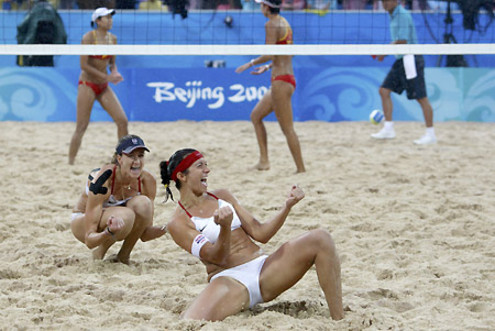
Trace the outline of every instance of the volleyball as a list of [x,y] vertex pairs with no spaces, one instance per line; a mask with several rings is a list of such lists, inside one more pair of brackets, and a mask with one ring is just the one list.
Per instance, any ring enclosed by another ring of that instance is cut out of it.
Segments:
[[376,125],[382,122],[384,118],[384,115],[382,111],[378,109],[375,109],[370,113],[369,118],[370,122]]

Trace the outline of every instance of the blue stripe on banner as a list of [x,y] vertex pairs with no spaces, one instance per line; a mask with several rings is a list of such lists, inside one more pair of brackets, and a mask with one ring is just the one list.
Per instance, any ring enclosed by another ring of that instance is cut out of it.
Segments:
[[[269,87],[270,77],[268,73],[264,75],[236,74],[232,68],[203,68],[189,69],[141,68],[120,70],[126,80],[117,85],[109,84],[114,89],[130,120],[141,121],[209,120],[216,121],[249,120],[250,112]],[[299,121],[317,120],[324,121],[368,121],[370,112],[374,109],[382,109],[378,89],[388,70],[384,68],[336,67],[323,70],[312,68],[295,71],[297,86],[293,96],[294,120]],[[75,121],[77,89],[79,69],[32,68],[0,68],[0,121]],[[436,122],[452,120],[495,122],[495,69],[451,68],[427,68],[425,72],[428,94],[433,107]],[[393,94],[395,120],[423,121],[422,112],[417,103],[406,99],[404,94],[400,96]],[[91,117],[92,121],[112,121],[96,101]],[[266,120],[276,120],[272,113]]]

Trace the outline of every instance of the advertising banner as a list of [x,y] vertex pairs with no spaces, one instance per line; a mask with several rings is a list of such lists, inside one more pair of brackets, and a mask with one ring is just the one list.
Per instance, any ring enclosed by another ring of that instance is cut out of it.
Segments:
[[[247,72],[239,74],[228,68],[197,68],[193,69],[142,68],[120,70],[125,80],[117,85],[109,85],[116,93],[130,121],[149,121],[206,120],[217,121],[250,120],[250,114],[255,105],[270,88],[270,73],[252,75]],[[321,70],[310,68],[295,71],[297,85],[292,100],[294,121],[316,120],[332,122],[339,121],[365,121],[373,109],[381,109],[381,102],[378,92],[379,87],[387,72],[386,68],[337,67]],[[75,121],[79,69],[32,68],[0,68],[0,121]],[[425,69],[428,95],[434,110],[434,121],[439,122],[452,120],[490,122],[495,122],[495,70],[463,68],[429,68]],[[423,121],[423,116],[418,103],[407,99],[405,93],[399,96],[393,93],[394,111],[394,120]],[[112,120],[96,101],[91,116],[91,121],[108,121]],[[277,120],[272,112],[266,120]]]

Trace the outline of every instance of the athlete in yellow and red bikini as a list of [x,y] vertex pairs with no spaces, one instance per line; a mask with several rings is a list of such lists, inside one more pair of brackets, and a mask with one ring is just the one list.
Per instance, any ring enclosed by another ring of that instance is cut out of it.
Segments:
[[[77,101],[77,109],[76,128],[71,139],[69,151],[69,164],[74,164],[76,156],[80,147],[83,136],[89,123],[93,105],[96,99],[115,122],[117,126],[117,133],[118,139],[128,134],[128,119],[117,97],[114,92],[108,85],[109,82],[116,84],[123,81],[123,77],[118,71],[115,59],[116,57],[112,55],[81,55],[80,59],[81,73],[79,79]],[[95,29],[88,32],[82,37],[82,44],[117,44],[117,40],[116,36],[109,32],[112,27],[115,10],[102,7],[97,9],[93,12],[91,24]],[[109,67],[110,73],[107,72]]]
[[[297,173],[305,172],[305,168],[299,141],[293,125],[293,115],[291,99],[296,86],[292,63],[292,55],[264,55],[254,59],[249,62],[238,67],[235,72],[240,73],[254,66],[271,61],[272,63],[255,68],[252,74],[262,74],[271,68],[271,88],[256,105],[251,114],[251,119],[254,126],[259,147],[260,153],[259,163],[254,167],[259,170],[268,170],[270,166],[268,155],[267,136],[263,120],[267,115],[274,111],[281,128],[286,138],[291,153],[295,163]],[[280,10],[281,0],[255,0],[261,4],[261,10],[263,14],[268,20],[265,25],[266,36],[265,41],[266,44],[293,44],[293,35],[291,27],[285,18],[280,15]]]

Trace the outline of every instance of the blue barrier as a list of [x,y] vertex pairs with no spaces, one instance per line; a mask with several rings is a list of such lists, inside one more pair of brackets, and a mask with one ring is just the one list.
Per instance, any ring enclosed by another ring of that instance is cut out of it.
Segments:
[[[121,70],[125,80],[112,88],[118,96],[130,120],[137,121],[211,120],[216,121],[249,120],[249,114],[256,103],[266,91],[270,83],[268,74],[256,76],[245,73],[240,75],[228,68],[154,68],[125,68]],[[335,67],[326,69],[314,68],[296,69],[297,87],[293,97],[294,117],[296,121],[318,120],[323,121],[366,121],[372,109],[381,108],[378,87],[387,73],[387,68]],[[14,68],[0,69],[0,121],[75,121],[76,105],[78,69],[42,68]],[[427,89],[434,111],[435,122],[454,120],[467,121],[495,122],[495,70],[464,68],[426,68]],[[399,96],[394,95],[394,120],[405,120],[422,121],[422,112],[417,103],[406,99],[405,95]],[[91,119],[95,121],[107,121],[112,120],[96,102]],[[267,120],[276,120],[271,114]]]
[[[213,120],[248,120],[252,108],[269,86],[269,76],[236,75],[233,68],[249,60],[248,56],[220,56],[219,57],[193,56],[118,56],[117,64],[126,81],[112,87],[116,92],[129,118],[136,121]],[[293,97],[294,115],[296,121],[317,120],[327,121],[366,120],[372,109],[381,107],[377,89],[393,61],[392,56],[380,63],[367,56],[295,56],[294,65],[298,86]],[[172,18],[171,13],[120,12],[115,15],[113,31],[118,37],[120,44],[137,44],[151,41],[158,44],[259,44],[264,42],[264,17],[258,12],[233,11],[229,12],[190,13],[188,19]],[[14,56],[0,56],[0,120],[31,121],[75,121],[77,82],[80,70],[78,56],[56,56],[56,68],[16,68]],[[435,111],[435,121],[459,120],[495,122],[495,106],[493,91],[495,79],[495,56],[466,56],[471,67],[484,67],[490,69],[462,68],[434,68],[439,56],[425,56],[427,66],[426,75],[429,96]],[[295,43],[388,43],[388,19],[386,13],[334,11],[324,15],[295,12],[284,13],[294,28]],[[442,38],[444,15],[414,13],[420,43],[436,43],[435,38]],[[90,29],[90,11],[60,11],[64,23],[71,22],[67,30],[69,44],[79,44],[82,35]],[[405,96],[394,96],[394,119],[423,121],[418,104],[407,100]],[[484,34],[463,31],[462,15],[455,12],[453,30],[459,42],[491,42],[494,36],[493,26]],[[24,19],[25,12],[0,12],[4,41],[15,44],[16,26]],[[92,116],[92,121],[107,121],[111,118],[96,103]],[[222,60],[226,62],[226,68],[205,68],[204,62],[210,60]],[[231,15],[234,20],[233,28],[227,28],[223,21],[226,15]],[[273,115],[267,119],[275,120]]]

